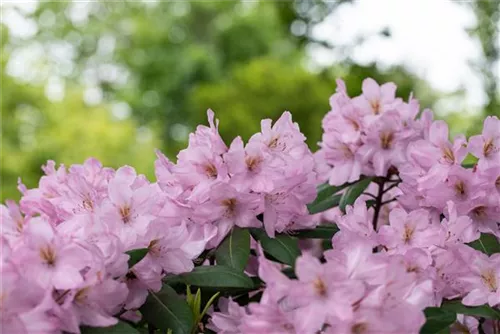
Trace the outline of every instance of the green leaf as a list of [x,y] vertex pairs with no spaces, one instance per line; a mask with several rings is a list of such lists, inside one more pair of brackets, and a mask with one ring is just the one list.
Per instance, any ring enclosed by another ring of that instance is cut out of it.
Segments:
[[317,196],[314,201],[309,204],[308,207],[309,213],[312,214],[318,213],[326,210],[337,205],[342,195],[334,196],[333,195],[352,184],[353,183],[346,183],[340,186],[332,186],[327,182],[317,187]]
[[240,271],[244,270],[248,261],[250,253],[250,235],[249,231],[235,226],[224,240],[219,246],[215,253],[217,264],[228,266]]
[[424,311],[426,318],[426,322],[420,331],[420,334],[433,334],[438,333],[444,330],[453,324],[456,320],[456,314],[453,312],[445,310],[435,307],[428,307]]
[[194,321],[192,312],[186,301],[179,296],[177,294],[171,287],[166,284],[164,284],[158,293],[150,292],[145,303],[140,309],[141,312],[145,320],[158,328],[165,331],[171,328],[174,334],[190,334],[194,325]]
[[374,207],[376,206],[376,200],[370,199],[371,200],[367,200],[366,203],[367,208]]
[[252,280],[242,272],[230,267],[221,265],[216,265],[212,266],[203,266],[197,267],[191,272],[178,275],[175,277],[170,277],[165,281],[168,283],[179,280],[186,284],[202,287],[227,288],[240,288],[253,289],[255,286]]
[[363,175],[360,179],[354,182],[348,183],[344,183],[343,185],[337,186],[333,186],[326,182],[322,184],[317,187],[317,196],[315,200],[312,203],[323,200],[335,194],[353,184],[360,181],[360,180],[365,179]]
[[107,327],[93,327],[83,326],[80,328],[81,334],[139,334],[139,331],[134,328],[128,324],[120,320],[116,325]]
[[479,306],[471,307],[463,305],[460,300],[450,300],[442,302],[441,309],[448,311],[455,312],[455,313],[468,315],[486,318],[493,319],[500,319],[500,311],[493,308],[486,304]]
[[494,235],[485,233],[482,233],[480,238],[468,244],[469,246],[490,256],[491,255],[495,253],[500,253],[500,244],[498,240]]
[[282,270],[282,273],[286,276],[291,279],[297,279],[297,277],[294,270],[292,269],[294,268],[286,268]]
[[258,241],[259,241],[263,249],[274,258],[282,263],[294,266],[296,258],[300,256],[301,252],[299,248],[297,239],[295,239],[287,235],[278,235],[274,238],[270,238],[263,230],[259,229],[251,229],[250,231],[253,237]]
[[338,227],[334,224],[327,225],[320,225],[313,229],[304,229],[292,231],[290,234],[300,239],[304,238],[321,239],[331,239],[335,233],[339,231]]
[[339,204],[339,208],[344,212],[347,205],[353,205],[357,198],[362,194],[372,181],[374,179],[370,178],[366,178],[354,184],[347,189],[343,194],[340,200]]
[[202,289],[198,288],[197,292],[194,298],[193,308],[194,312],[193,314],[194,316],[195,322],[197,322],[200,314],[201,304],[201,290]]
[[206,304],[202,312],[201,312],[199,320],[201,321],[201,320],[208,310],[210,306],[214,303],[215,299],[219,296],[220,292],[218,292],[212,296]]
[[190,287],[189,285],[186,285],[186,301],[191,308],[193,308],[194,302],[194,298],[191,292]]
[[462,167],[467,168],[469,169],[474,167],[477,164],[478,160],[479,159],[469,153],[465,158],[462,163]]
[[338,194],[340,195],[331,196],[317,202],[316,201],[308,205],[307,207],[310,214],[314,214],[322,212],[334,207],[338,205],[342,196],[342,195]]
[[136,249],[125,252],[130,256],[128,262],[128,267],[131,268],[136,264],[142,260],[147,254],[149,250],[148,248],[142,248],[140,249]]

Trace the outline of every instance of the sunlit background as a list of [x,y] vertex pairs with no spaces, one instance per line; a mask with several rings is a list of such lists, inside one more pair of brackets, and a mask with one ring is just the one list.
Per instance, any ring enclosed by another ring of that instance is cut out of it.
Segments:
[[16,187],[19,176],[28,187],[35,187],[41,174],[40,166],[50,159],[67,165],[83,162],[87,156],[98,157],[105,165],[116,167],[127,163],[149,176],[153,176],[154,149],[159,148],[172,158],[185,146],[188,134],[200,123],[206,123],[206,108],[212,108],[220,120],[220,131],[228,143],[237,134],[245,139],[258,130],[262,118],[277,118],[285,110],[291,110],[313,150],[321,136],[320,121],[329,108],[328,98],[335,91],[335,78],[344,78],[351,94],[358,94],[363,78],[372,77],[379,81],[393,81],[399,86],[398,95],[407,98],[412,91],[421,101],[421,106],[432,108],[438,116],[450,122],[454,132],[478,132],[485,114],[500,114],[498,81],[500,77],[499,50],[500,1],[390,0],[330,1],[312,0],[290,1],[157,1],[110,2],[58,1],[2,1],[1,82],[2,141],[1,163],[2,199],[19,197]]

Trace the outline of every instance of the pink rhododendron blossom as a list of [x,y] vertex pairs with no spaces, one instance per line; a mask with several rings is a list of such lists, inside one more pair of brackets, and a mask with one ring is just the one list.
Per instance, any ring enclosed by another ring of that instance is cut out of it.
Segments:
[[394,209],[390,215],[390,225],[381,227],[379,235],[380,237],[381,243],[391,250],[395,250],[403,252],[412,247],[427,248],[437,244],[439,228],[430,223],[429,214],[426,210],[417,210],[407,213],[402,209]]
[[[20,204],[8,200],[0,208],[0,276],[0,333],[39,334],[81,333],[82,326],[106,328],[125,321],[142,332],[145,324],[164,328],[163,318],[157,325],[144,303],[165,297],[157,294],[167,282],[184,298],[176,281],[188,283],[192,278],[205,289],[204,269],[220,270],[236,279],[226,292],[223,278],[216,282],[224,294],[241,283],[250,291],[231,295],[232,300],[217,296],[207,315],[191,328],[229,334],[382,334],[421,333],[429,307],[448,307],[451,302],[496,312],[500,306],[500,254],[495,251],[500,234],[500,120],[493,116],[487,117],[481,134],[467,139],[461,134],[450,140],[447,122],[434,120],[431,110],[420,111],[420,104],[411,93],[407,101],[397,97],[394,83],[378,84],[372,79],[365,79],[361,95],[350,97],[343,81],[337,80],[337,90],[329,99],[331,109],[322,120],[323,133],[318,152],[312,153],[290,112],[285,112],[274,122],[270,119],[261,120],[261,130],[245,142],[238,136],[227,146],[219,133],[219,123],[212,110],[207,110],[208,126],[200,125],[189,136],[188,148],[181,150],[173,162],[157,149],[153,182],[128,165],[112,170],[93,158],[68,167],[47,161],[37,187],[30,189],[19,180]],[[452,333],[499,333],[499,321],[458,313],[455,322],[443,327]],[[471,168],[463,162],[468,153],[479,159]],[[190,309],[196,305],[186,292]],[[235,244],[239,238],[246,238],[244,244]]]
[[468,148],[471,153],[479,159],[478,165],[480,169],[485,169],[489,167],[498,166],[498,162],[500,159],[500,120],[495,116],[488,116],[484,122],[483,131],[481,135],[473,136],[470,138]]

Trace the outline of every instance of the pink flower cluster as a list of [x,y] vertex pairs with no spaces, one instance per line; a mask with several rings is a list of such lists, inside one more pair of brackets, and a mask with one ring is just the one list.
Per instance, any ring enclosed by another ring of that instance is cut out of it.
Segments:
[[[497,309],[500,305],[500,252],[489,256],[467,245],[486,233],[500,238],[500,120],[495,117],[485,118],[483,134],[467,139],[460,135],[450,142],[447,123],[433,120],[430,111],[424,111],[418,120],[419,103],[411,98],[407,104],[395,96],[395,85],[390,83],[379,86],[371,78],[363,82],[363,95],[352,98],[348,98],[343,81],[338,81],[338,90],[330,100],[332,109],[323,120],[324,133],[321,148],[315,155],[320,178],[334,185],[357,181],[362,175],[374,177],[374,181],[352,206],[347,206],[345,214],[334,213],[335,221],[340,230],[332,239],[333,250],[324,251],[322,263],[315,257],[305,254],[298,258],[294,268],[297,279],[291,279],[284,275],[276,264],[259,256],[259,276],[266,284],[260,302],[241,306],[231,300],[223,300],[218,311],[212,315],[210,327],[218,333],[290,333],[381,334],[418,333],[425,322],[423,310],[427,307],[437,307],[449,300],[461,299],[463,305],[476,306],[486,304]],[[478,318],[459,314],[451,333],[478,333]],[[488,320],[481,326],[486,333],[496,333],[499,321]],[[461,164],[468,153],[479,159],[473,168],[465,168]],[[380,205],[389,208],[384,217]],[[368,202],[378,200],[375,206]]]
[[[149,291],[159,291],[164,275],[188,272],[194,268],[193,260],[205,250],[216,247],[235,224],[242,227],[263,227],[256,216],[263,213],[265,229],[269,235],[298,226],[312,226],[315,222],[309,218],[306,206],[316,195],[316,177],[313,156],[304,142],[305,138],[287,111],[273,126],[270,119],[262,121],[262,132],[254,135],[245,147],[240,137],[236,138],[228,149],[214,124],[214,113],[208,111],[210,127],[199,126],[189,139],[189,147],[179,153],[177,164],[173,164],[159,151],[156,163],[157,182],[151,183],[131,167],[125,166],[116,170],[105,168],[95,159],[88,159],[84,164],[57,168],[52,160],[43,169],[45,173],[36,189],[28,189],[22,184],[18,185],[23,195],[19,206],[10,200],[1,208],[1,243],[2,249],[1,272],[0,325],[3,333],[80,333],[79,325],[106,327],[117,323],[117,314],[128,320],[139,320],[137,310],[145,301]],[[129,268],[127,251],[147,248],[147,254],[141,261]]]
[[[345,207],[345,213],[334,207],[325,217],[332,217],[339,230],[332,238],[333,249],[325,251],[305,242],[303,251],[292,268],[270,260],[263,243],[252,240],[254,251],[244,273],[261,282],[249,296],[258,301],[240,305],[234,300],[221,298],[206,327],[219,333],[232,334],[282,333],[383,334],[419,333],[426,320],[424,308],[445,306],[452,300],[468,306],[486,305],[497,310],[500,305],[500,253],[488,254],[479,239],[486,235],[496,241],[500,238],[500,119],[493,117],[486,118],[482,134],[468,139],[460,135],[450,141],[447,123],[435,120],[428,109],[421,113],[418,101],[410,97],[408,103],[395,96],[396,85],[389,83],[380,86],[371,79],[365,79],[361,96],[349,98],[342,80],[330,101],[332,109],[323,120],[324,132],[320,150],[313,155],[305,143],[305,138],[287,111],[274,123],[263,119],[260,132],[252,136],[246,144],[237,136],[228,147],[221,138],[213,112],[208,110],[209,126],[200,126],[190,135],[188,147],[179,153],[175,164],[158,151],[155,165],[156,181],[151,182],[127,165],[118,169],[105,168],[96,159],[88,159],[83,165],[59,166],[49,160],[37,188],[28,189],[20,182],[21,199],[19,205],[11,201],[1,206],[0,327],[3,333],[34,333],[45,334],[80,333],[80,326],[104,327],[116,324],[119,318],[135,323],[142,317],[139,310],[149,295],[160,290],[164,277],[193,271],[196,258],[208,266],[206,259],[234,227],[264,229],[269,237],[318,226],[322,215],[309,215],[307,207],[317,196],[316,185],[326,181],[335,186],[368,178],[371,182],[362,195]],[[496,334],[500,321],[458,314],[451,333],[461,332]],[[469,153],[477,161],[471,169],[461,165]],[[131,261],[138,251],[146,255],[137,262]],[[482,245],[484,252],[474,249],[474,242]]]
[[369,176],[373,175],[386,176],[390,167],[398,168],[407,162],[406,151],[409,144],[425,137],[432,119],[432,113],[428,110],[424,110],[420,118],[416,118],[420,111],[418,101],[412,98],[406,103],[400,98],[395,98],[396,86],[392,83],[387,83],[380,86],[372,79],[364,79],[363,84],[363,94],[353,98],[348,97],[344,81],[337,80],[337,91],[330,99],[331,111],[327,113],[322,122],[324,132],[320,148],[316,153],[318,163],[321,167],[321,177],[328,180],[333,185],[340,185],[358,180],[361,175]]

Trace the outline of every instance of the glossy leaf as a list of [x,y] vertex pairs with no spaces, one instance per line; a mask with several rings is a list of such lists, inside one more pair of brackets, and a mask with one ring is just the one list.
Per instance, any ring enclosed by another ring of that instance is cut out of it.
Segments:
[[445,310],[435,307],[428,307],[424,311],[426,318],[426,322],[420,331],[420,334],[436,334],[441,332],[446,329],[453,324],[456,320],[456,314],[453,312]]
[[250,254],[250,235],[249,231],[235,226],[224,240],[219,246],[215,254],[217,264],[228,266],[240,271],[244,270],[247,264]]
[[455,313],[468,315],[486,318],[495,319],[500,319],[500,311],[493,308],[486,304],[484,305],[471,307],[463,305],[460,300],[451,300],[449,301],[444,301],[441,307],[443,310],[455,312]]
[[200,321],[208,311],[208,310],[213,303],[214,303],[216,298],[219,296],[220,292],[218,292],[212,296],[208,301],[205,306],[200,315],[199,317]]
[[165,281],[168,283],[181,281],[183,283],[200,287],[229,288],[239,288],[250,289],[254,288],[254,283],[247,275],[242,272],[231,267],[220,265],[215,265],[213,266],[205,266],[197,267],[191,272],[178,275],[174,277],[170,277]]
[[323,239],[331,239],[335,233],[339,231],[338,227],[334,224],[330,224],[328,225],[320,225],[313,229],[306,229],[296,230],[290,233],[291,235],[300,239],[302,238]]
[[479,239],[468,244],[471,247],[488,255],[491,255],[495,253],[500,253],[500,244],[498,240],[494,235],[485,233],[482,233],[480,238]]
[[149,250],[148,248],[142,248],[140,249],[135,249],[127,252],[125,253],[129,255],[128,266],[130,268],[131,268],[136,264],[142,260],[147,254]]
[[274,238],[270,238],[263,230],[257,229],[251,229],[251,233],[254,238],[259,241],[264,251],[280,262],[293,266],[295,265],[295,260],[301,253],[297,240],[287,235],[278,235]]
[[194,325],[194,321],[192,311],[187,302],[179,296],[177,294],[170,286],[164,284],[161,290],[158,293],[150,292],[145,303],[140,309],[141,312],[144,318],[147,322],[164,331],[171,329],[174,334],[190,334]]
[[344,212],[347,205],[353,205],[356,200],[366,189],[372,181],[372,178],[366,178],[349,187],[343,194],[340,200],[339,204],[339,208]]
[[342,197],[342,195],[338,194],[340,195],[336,195],[328,197],[321,201],[312,203],[307,206],[310,214],[314,214],[322,212],[332,208],[338,205]]
[[353,183],[346,183],[340,186],[332,186],[327,182],[322,184],[317,187],[317,195],[315,200],[308,205],[309,213],[312,214],[318,213],[326,210],[337,205],[340,199],[341,195],[335,196],[334,195],[345,188]]

